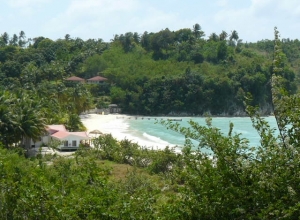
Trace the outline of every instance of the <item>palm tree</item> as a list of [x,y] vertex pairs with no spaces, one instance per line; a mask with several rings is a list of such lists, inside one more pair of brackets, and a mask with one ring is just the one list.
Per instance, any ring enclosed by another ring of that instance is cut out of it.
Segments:
[[67,124],[67,128],[68,130],[73,132],[74,131],[79,131],[81,126],[82,126],[82,123],[79,116],[76,114],[69,114],[68,122]]
[[140,35],[136,32],[134,32],[133,37],[134,42],[138,44],[140,43],[141,39]]
[[16,121],[14,117],[15,115],[11,110],[11,103],[13,102],[13,98],[11,94],[6,93],[2,93],[0,97],[0,140],[4,145],[7,148],[15,142],[14,134],[14,130],[16,123]]
[[223,30],[219,36],[219,38],[221,41],[226,40],[226,39],[228,36],[227,32]]
[[7,45],[9,42],[9,36],[7,32],[4,32],[1,37],[4,44]]
[[231,41],[235,40],[235,42],[237,42],[239,38],[238,34],[236,30],[235,30],[233,31],[232,31],[230,36],[229,39]]
[[65,36],[65,40],[68,41],[72,38],[71,37],[70,34],[66,34]]
[[197,23],[193,26],[193,32],[196,39],[198,39],[206,35],[204,33],[201,29],[201,26]]
[[18,37],[15,33],[11,39],[10,38],[9,44],[13,46],[18,46]]
[[26,40],[25,32],[24,31],[20,31],[19,35],[19,39],[18,44],[20,47],[23,47],[29,42],[27,41]]
[[209,37],[210,42],[211,41],[215,41],[215,42],[219,41],[219,37],[216,33],[212,33]]
[[14,111],[16,114],[16,121],[15,134],[20,140],[23,147],[27,150],[31,147],[30,146],[31,140],[35,141],[39,139],[45,132],[46,123],[46,119],[44,117],[43,109],[40,101],[31,97],[26,94],[22,94],[18,93],[17,96],[16,103],[14,107]]

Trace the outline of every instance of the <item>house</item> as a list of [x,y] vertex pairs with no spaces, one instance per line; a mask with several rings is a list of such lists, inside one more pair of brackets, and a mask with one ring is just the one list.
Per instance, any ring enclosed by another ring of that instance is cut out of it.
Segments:
[[87,80],[88,83],[93,84],[101,84],[105,82],[106,80],[107,82],[107,78],[106,78],[99,76],[95,76],[95,77],[88,79]]
[[47,125],[45,135],[41,137],[41,138],[38,142],[32,143],[33,148],[34,147],[41,147],[42,145],[46,145],[52,140],[56,140],[60,142],[60,145],[56,147],[61,150],[75,150],[79,148],[80,143],[84,143],[91,139],[87,134],[86,132],[68,132],[64,125]]
[[64,80],[71,82],[76,83],[85,83],[85,79],[75,76],[71,76],[73,77],[70,77]]

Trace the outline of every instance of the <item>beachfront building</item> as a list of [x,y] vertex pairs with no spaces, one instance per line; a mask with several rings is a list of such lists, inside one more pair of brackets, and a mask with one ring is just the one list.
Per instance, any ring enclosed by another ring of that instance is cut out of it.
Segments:
[[46,129],[46,133],[41,137],[39,141],[35,142],[32,141],[32,147],[38,148],[42,146],[47,146],[47,145],[51,140],[55,140],[60,141],[57,143],[60,143],[57,148],[60,150],[74,150],[78,149],[81,143],[86,143],[91,139],[87,134],[86,132],[68,132],[64,125],[47,125]]
[[103,84],[106,80],[107,82],[107,78],[100,76],[96,76],[94,77],[93,77],[89,79],[87,79],[87,83],[92,84]]

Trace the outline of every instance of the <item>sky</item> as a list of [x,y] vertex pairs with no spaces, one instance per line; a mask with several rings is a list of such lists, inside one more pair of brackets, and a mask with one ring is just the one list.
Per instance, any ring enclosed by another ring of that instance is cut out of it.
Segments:
[[172,31],[176,31],[184,28],[188,28],[192,29],[195,24],[199,24],[207,37],[212,33],[220,34],[223,30],[230,34],[234,30],[238,31],[239,38],[246,42],[254,42],[266,39],[274,40],[274,26],[278,28],[281,38],[300,39],[300,7],[299,0],[0,0],[0,35],[6,32],[11,36],[14,34],[18,35],[20,31],[24,31],[27,38],[33,38],[41,36],[55,40],[64,38],[67,33],[73,38],[80,38],[84,40],[91,39],[101,39],[108,43],[116,35],[124,34],[127,32],[136,32],[142,35],[145,31],[150,32],[158,32],[167,28]]

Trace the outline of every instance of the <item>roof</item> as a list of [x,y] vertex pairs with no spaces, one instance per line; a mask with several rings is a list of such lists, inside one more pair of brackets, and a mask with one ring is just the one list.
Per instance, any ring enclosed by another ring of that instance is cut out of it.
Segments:
[[90,139],[87,134],[86,132],[69,132],[59,131],[51,135],[51,137],[54,137],[58,139],[63,139],[69,136],[76,136],[81,138],[82,139]]
[[84,79],[76,76],[73,76],[68,78],[65,80],[72,81],[86,81]]
[[47,130],[50,131],[48,130],[59,131],[67,131],[64,125],[47,125]]
[[50,136],[59,139],[63,139],[71,135],[79,137],[83,139],[89,139],[89,137],[86,132],[68,132],[65,127],[64,125],[47,125],[47,129],[45,129],[49,132]]
[[96,76],[94,77],[86,80],[89,81],[106,81],[107,79],[107,78],[99,76]]
[[56,137],[54,138],[62,139],[68,136],[69,136],[69,132],[59,131],[51,135],[51,137]]

